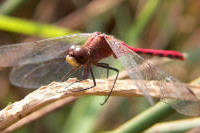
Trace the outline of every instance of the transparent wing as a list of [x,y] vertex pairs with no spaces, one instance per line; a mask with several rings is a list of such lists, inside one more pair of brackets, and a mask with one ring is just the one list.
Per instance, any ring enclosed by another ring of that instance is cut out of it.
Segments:
[[[125,69],[128,71],[129,75],[132,79],[145,80],[158,80],[160,84],[160,89],[161,101],[167,103],[173,108],[180,113],[187,115],[193,116],[198,115],[200,114],[200,104],[197,98],[193,92],[183,83],[180,82],[174,78],[158,68],[154,66],[143,58],[123,45],[121,45],[121,41],[118,40],[112,37],[108,37],[107,40],[114,53],[120,61]],[[145,83],[146,82],[142,83],[141,82],[137,84],[138,88],[141,89],[144,94],[145,97],[152,103],[152,99],[149,94],[147,86],[146,87]],[[173,90],[169,90],[167,87],[166,89],[167,83],[171,83],[173,86],[172,85]],[[174,95],[175,99],[168,99],[169,95],[169,93]],[[190,101],[183,99],[191,99]],[[181,99],[183,100],[178,100]]]
[[3,67],[14,66],[26,64],[30,64],[37,63],[50,60],[51,59],[59,58],[66,50],[70,45],[75,44],[84,44],[85,41],[89,38],[91,34],[89,33],[86,33],[82,34],[76,34],[64,36],[53,38],[37,41],[34,42],[22,43],[7,45],[0,47],[0,66]]
[[[65,60],[64,58],[59,58],[61,59],[50,60],[52,61],[35,64],[28,64],[20,66],[14,67],[11,72],[9,77],[12,84],[13,84],[16,86],[24,88],[37,88],[43,85],[46,85],[52,82],[53,81],[61,81],[62,79],[72,68]],[[80,71],[76,71],[71,77],[74,77],[79,78],[79,77],[81,70]],[[68,79],[63,79],[66,80]]]
[[[38,88],[43,85],[47,85],[52,82],[55,81],[60,81],[67,80],[66,74],[73,69],[65,60],[65,58],[58,58],[60,59],[56,59],[41,63],[33,64],[28,64],[14,67],[11,72],[9,77],[12,84],[19,87],[32,89],[37,88]],[[106,78],[106,74],[104,73],[108,70],[93,66],[93,71],[95,78]],[[67,77],[73,78],[82,79],[84,74],[84,67],[82,67],[74,72],[71,76]],[[88,72],[87,78],[88,78],[92,79],[91,75]]]

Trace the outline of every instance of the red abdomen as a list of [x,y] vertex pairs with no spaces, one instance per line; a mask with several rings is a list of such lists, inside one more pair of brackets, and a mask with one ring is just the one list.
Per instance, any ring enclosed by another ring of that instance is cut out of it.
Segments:
[[151,49],[135,48],[131,47],[123,42],[122,44],[124,45],[133,51],[139,54],[145,54],[157,56],[164,57],[173,58],[177,59],[184,60],[185,58],[183,54],[179,52],[170,50],[157,50]]

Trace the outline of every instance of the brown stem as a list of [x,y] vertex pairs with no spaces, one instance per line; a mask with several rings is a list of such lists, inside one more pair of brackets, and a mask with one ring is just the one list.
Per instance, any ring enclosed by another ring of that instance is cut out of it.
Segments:
[[[108,95],[109,91],[108,86],[109,88],[113,85],[113,81],[100,80],[96,80],[97,84],[98,85],[94,88],[85,91],[77,92],[70,91],[73,89],[79,89],[91,86],[94,82],[91,80],[84,80],[86,81],[76,83],[70,86],[68,86],[76,80],[77,79],[70,79],[66,82],[61,83],[55,82],[53,82],[47,86],[43,86],[40,88],[29,94],[23,99],[10,105],[9,105],[2,110],[0,112],[0,129],[1,131],[8,127],[17,121],[23,118],[29,114],[36,111],[37,110],[45,105],[66,97],[76,96],[95,95],[104,95],[104,96]],[[138,89],[137,85],[139,82],[144,83],[145,83],[149,90],[149,95],[153,97],[160,97],[159,89],[162,88],[158,85],[160,85],[159,81],[154,81],[134,80],[117,80],[115,88],[113,91],[112,95],[115,96],[142,96],[142,92]],[[174,86],[175,85],[170,83],[166,83],[164,87],[168,89],[168,93],[167,97],[172,98],[176,98],[173,93],[170,93],[174,91],[169,90],[175,90]],[[200,86],[191,85],[187,85],[187,87],[191,89],[196,94],[199,99],[200,96]],[[189,96],[188,99],[189,101]]]
[[71,102],[75,100],[76,99],[78,98],[74,97],[66,97],[62,99],[61,99],[50,104],[34,112],[29,115],[28,115],[15,123],[10,126],[3,131],[2,133],[10,133],[17,129],[18,129],[26,124],[31,122],[37,119],[38,119],[43,116],[53,111],[54,110],[59,108],[66,104]]

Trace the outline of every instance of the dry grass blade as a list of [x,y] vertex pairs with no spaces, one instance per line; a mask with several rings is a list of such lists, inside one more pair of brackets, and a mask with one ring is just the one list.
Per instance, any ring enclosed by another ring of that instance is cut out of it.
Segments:
[[[65,97],[65,98],[58,100],[49,104],[42,108],[41,108],[34,112],[29,115],[26,116],[22,119],[11,125],[7,128],[4,131],[3,129],[3,133],[8,133],[12,132],[17,129],[37,119],[38,119],[43,116],[51,112],[60,107],[61,107],[66,104],[73,101],[79,97]],[[128,75],[126,71],[122,71],[124,72],[120,72],[118,79],[119,77],[119,79],[123,79],[128,78]],[[115,76],[113,76],[108,79],[113,80],[115,79]]]
[[[149,129],[148,129],[143,133],[153,133],[158,132],[160,133],[169,132],[167,133],[172,132],[185,132],[191,129],[193,129],[193,131],[198,130],[196,131],[199,131],[195,133],[199,133],[200,129],[199,130],[200,122],[200,118],[196,117],[198,118],[192,118],[188,119],[178,120],[173,121],[163,122],[156,124]],[[195,130],[194,129],[192,128],[195,128]],[[190,132],[191,133],[192,133],[192,131]],[[169,128],[170,126],[170,130]]]
[[[97,85],[95,88],[90,89],[86,91],[76,92],[74,92],[71,90],[84,88],[92,86],[93,82],[92,80],[86,80],[82,82],[78,82],[71,85],[76,79],[71,79],[66,82],[61,83],[55,82],[53,82],[47,86],[44,86],[36,90],[28,95],[23,99],[10,105],[9,105],[1,111],[0,112],[0,129],[1,131],[8,127],[17,121],[21,119],[29,114],[50,103],[56,101],[65,97],[75,96],[94,95],[108,95],[108,94],[110,90],[106,88],[113,86],[113,81],[97,80],[96,79]],[[138,89],[135,82],[145,82],[150,91],[149,91],[151,96],[154,97],[158,97],[159,99],[159,81],[145,81],[135,80],[137,81],[129,80],[118,80],[116,84],[116,86],[112,94],[112,95],[117,96],[142,96],[142,92]],[[189,88],[193,90],[198,97],[199,97],[200,91],[199,93],[200,87],[198,86],[192,85],[188,85]],[[172,84],[168,83],[170,84],[166,84],[168,89],[174,89]],[[169,97],[174,98],[174,94],[169,94]]]
[[34,112],[20,120],[10,126],[3,131],[2,133],[8,133],[12,132],[17,129],[25,125],[26,124],[31,122],[37,119],[38,119],[43,116],[49,113],[54,110],[59,108],[66,104],[71,102],[77,99],[76,97],[68,97],[61,99],[50,104]]

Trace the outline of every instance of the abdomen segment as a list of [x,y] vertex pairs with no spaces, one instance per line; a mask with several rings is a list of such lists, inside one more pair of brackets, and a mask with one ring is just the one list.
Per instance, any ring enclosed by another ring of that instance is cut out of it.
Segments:
[[166,57],[171,58],[177,59],[184,60],[185,58],[183,54],[177,51],[169,50],[159,50],[151,49],[135,48],[131,47],[128,45],[124,43],[121,43],[133,51],[139,54],[146,54],[154,56]]

